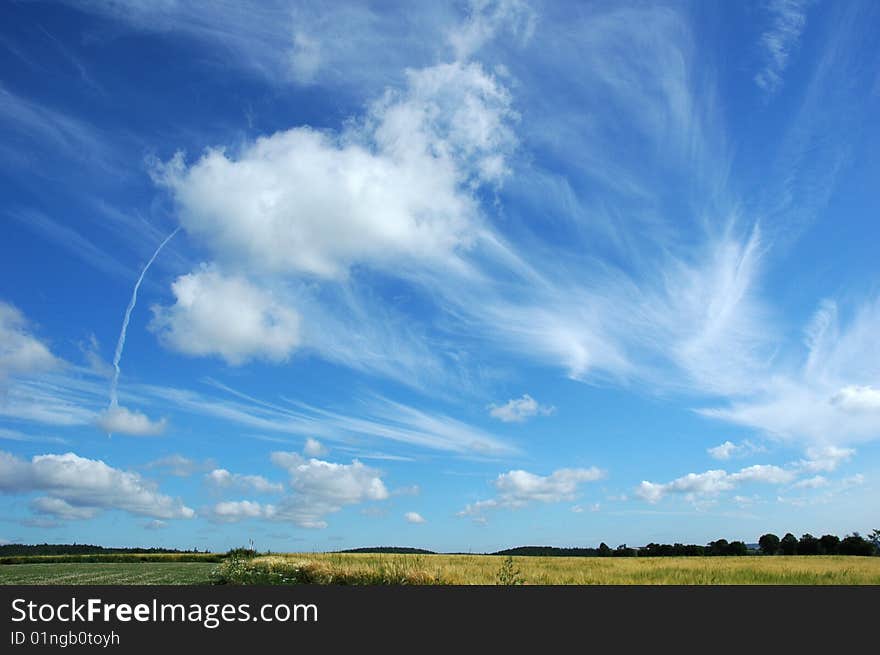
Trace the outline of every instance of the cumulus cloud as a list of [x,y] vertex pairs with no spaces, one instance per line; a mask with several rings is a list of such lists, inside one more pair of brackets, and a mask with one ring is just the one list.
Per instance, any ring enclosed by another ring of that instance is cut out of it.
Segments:
[[589,468],[567,468],[557,470],[547,476],[542,476],[523,470],[513,470],[500,474],[492,483],[498,492],[498,497],[469,504],[457,515],[462,516],[478,516],[489,510],[503,508],[520,508],[534,502],[553,503],[574,500],[579,484],[603,479],[607,473],[595,467]]
[[806,450],[807,458],[798,461],[794,463],[794,467],[801,471],[814,473],[817,472],[832,472],[838,468],[841,464],[850,460],[855,453],[854,449],[835,446],[822,446],[820,447],[811,447]]
[[[313,458],[306,459],[296,452],[272,452],[271,461],[288,472],[290,479],[290,494],[284,497],[274,506],[260,506],[263,517],[284,521],[290,521],[307,528],[326,528],[325,516],[339,511],[346,506],[371,501],[384,500],[389,497],[389,493],[378,471],[354,459],[351,464],[339,464]],[[255,511],[252,506],[235,510],[242,514]],[[228,521],[235,513],[232,508],[227,508]]]
[[100,429],[109,434],[122,434],[134,436],[156,436],[162,434],[167,426],[167,420],[163,418],[157,421],[150,420],[146,415],[135,410],[130,410],[121,406],[113,406],[103,412],[95,419],[95,423]]
[[523,422],[529,418],[537,415],[546,416],[555,413],[555,407],[541,405],[528,394],[524,394],[521,398],[511,399],[503,405],[489,405],[490,415],[495,418],[504,422]]
[[24,460],[0,450],[0,491],[11,494],[41,492],[48,495],[34,501],[35,510],[69,518],[84,518],[91,513],[106,509],[118,509],[134,514],[162,519],[194,517],[194,511],[177,500],[158,492],[156,485],[135,473],[113,468],[101,461],[81,457],[73,453],[36,455],[30,460]]
[[307,438],[302,452],[307,456],[312,457],[319,457],[324,455],[328,452],[326,447],[322,445],[319,441],[313,438]]
[[167,473],[176,477],[188,477],[204,467],[210,465],[210,461],[202,463],[197,462],[180,454],[173,454],[150,461],[143,468],[150,469],[156,469]]
[[747,440],[740,443],[736,444],[728,440],[717,446],[707,449],[707,452],[712,458],[720,460],[728,460],[734,458],[747,456],[756,453],[766,452],[766,450],[763,446],[757,445]]
[[869,412],[880,413],[880,390],[870,386],[857,386],[853,385],[844,387],[830,398],[830,402],[844,410],[850,412]]
[[795,488],[815,489],[825,487],[829,485],[829,481],[824,476],[816,475],[816,476],[798,481],[792,485]]
[[408,72],[406,90],[388,93],[372,106],[366,118],[339,135],[300,126],[259,139],[236,154],[219,148],[209,149],[198,161],[187,167],[181,155],[156,169],[155,178],[170,189],[178,205],[180,219],[187,232],[208,245],[221,260],[245,265],[252,270],[304,273],[324,278],[344,278],[350,266],[358,262],[380,267],[452,263],[457,249],[470,247],[480,232],[478,205],[470,190],[473,183],[498,182],[506,173],[504,154],[514,139],[506,124],[511,115],[509,93],[478,65],[453,63]]
[[648,481],[642,481],[635,491],[636,495],[651,503],[656,503],[669,494],[681,494],[690,502],[715,497],[724,492],[732,490],[745,483],[785,484],[794,480],[797,475],[793,472],[774,465],[752,465],[734,473],[729,473],[720,469],[709,470],[701,473],[690,473],[667,483],[655,483]]
[[274,483],[259,475],[244,475],[231,472],[225,469],[219,469],[214,469],[205,476],[206,481],[216,489],[227,489],[234,488],[247,490],[251,490],[258,493],[281,493],[284,486],[280,483]]
[[275,362],[284,362],[299,343],[299,316],[295,311],[277,300],[269,292],[259,288],[240,276],[225,276],[214,267],[204,267],[198,271],[178,277],[171,287],[177,302],[170,307],[152,306],[153,316],[150,326],[165,346],[182,353],[197,356],[218,355],[231,365],[240,365],[254,358]]
[[426,519],[423,518],[419,513],[410,511],[405,513],[404,517],[407,522],[413,524],[421,524],[426,523]]
[[270,519],[274,517],[276,512],[274,505],[245,500],[239,501],[226,501],[220,502],[214,505],[209,512],[210,518],[216,522],[224,522],[228,523],[237,522],[245,519],[264,518]]
[[33,373],[52,369],[60,363],[50,351],[47,346],[28,331],[28,324],[22,313],[15,307],[0,300],[0,382],[9,375]]
[[29,505],[34,512],[50,515],[58,519],[73,520],[83,520],[92,518],[99,513],[99,509],[94,507],[77,507],[60,498],[50,497],[38,497],[31,501]]

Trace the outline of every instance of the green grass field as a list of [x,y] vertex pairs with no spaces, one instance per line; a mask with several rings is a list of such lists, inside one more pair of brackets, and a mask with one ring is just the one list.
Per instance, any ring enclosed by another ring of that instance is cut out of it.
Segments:
[[[207,562],[152,561],[148,562],[93,562],[33,563],[0,565],[0,584],[136,584],[210,584],[212,572],[222,565],[228,583],[412,584],[498,584],[505,558],[496,556],[462,555],[412,555],[316,554],[308,553],[261,557],[236,563],[234,567]],[[582,558],[552,557],[513,557],[515,579],[526,584],[690,584],[705,585],[728,584],[880,585],[880,557],[811,556],[807,557],[753,557]]]

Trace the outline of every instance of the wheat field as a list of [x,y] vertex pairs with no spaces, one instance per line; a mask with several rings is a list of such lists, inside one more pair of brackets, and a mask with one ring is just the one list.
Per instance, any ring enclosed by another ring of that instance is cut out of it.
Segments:
[[506,583],[548,585],[717,585],[722,584],[847,585],[880,585],[880,557],[829,556],[600,558],[596,557],[513,557],[509,563],[505,574],[505,557],[480,555],[323,554],[303,553],[258,558],[239,564],[247,571],[257,571],[275,576],[250,578],[244,576],[239,582],[280,583],[313,582],[335,584],[426,584],[489,585]]

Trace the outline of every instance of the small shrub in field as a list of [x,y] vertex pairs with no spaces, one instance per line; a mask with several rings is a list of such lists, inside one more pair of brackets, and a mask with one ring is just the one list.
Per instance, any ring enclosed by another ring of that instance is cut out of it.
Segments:
[[227,551],[226,556],[227,558],[248,559],[252,559],[258,555],[257,551],[252,547],[238,547]]
[[524,579],[521,575],[520,570],[516,568],[512,556],[508,556],[504,559],[497,576],[497,583],[500,585],[519,585],[524,584]]

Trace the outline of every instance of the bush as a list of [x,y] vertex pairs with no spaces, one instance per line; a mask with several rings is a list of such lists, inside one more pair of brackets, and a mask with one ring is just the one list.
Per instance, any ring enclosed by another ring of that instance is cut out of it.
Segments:
[[258,555],[257,551],[251,547],[238,547],[227,551],[225,557],[232,559],[253,559]]
[[500,585],[519,585],[524,584],[524,579],[521,574],[520,570],[516,568],[512,556],[507,556],[503,561],[497,576],[497,583]]

